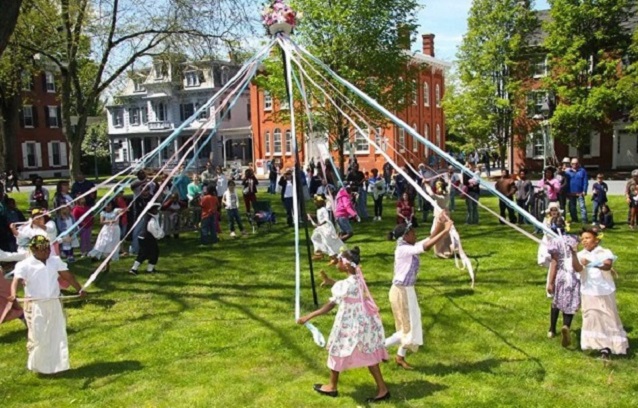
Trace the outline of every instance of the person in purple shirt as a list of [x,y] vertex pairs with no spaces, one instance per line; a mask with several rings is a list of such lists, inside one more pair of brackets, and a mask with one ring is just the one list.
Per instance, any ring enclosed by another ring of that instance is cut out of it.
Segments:
[[586,170],[580,166],[579,160],[576,158],[572,158],[571,163],[571,168],[565,173],[568,178],[568,188],[569,210],[572,222],[580,222],[576,208],[577,202],[579,208],[582,222],[587,223],[588,221],[585,197],[587,193],[588,185],[588,178]]

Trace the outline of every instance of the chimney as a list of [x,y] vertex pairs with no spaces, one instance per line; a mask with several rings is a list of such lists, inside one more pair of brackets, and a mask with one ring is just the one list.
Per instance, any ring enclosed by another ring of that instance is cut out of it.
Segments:
[[435,57],[435,53],[434,42],[435,34],[424,34],[422,35],[423,45],[423,54],[428,55],[432,57]]

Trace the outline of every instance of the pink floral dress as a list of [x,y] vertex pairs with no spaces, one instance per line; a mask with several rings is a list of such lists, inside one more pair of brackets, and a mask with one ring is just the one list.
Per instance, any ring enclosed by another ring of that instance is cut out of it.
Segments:
[[332,289],[332,296],[329,300],[339,307],[327,345],[329,355],[327,364],[330,369],[339,372],[352,368],[373,366],[389,358],[384,343],[385,339],[384,330],[378,310],[370,296],[362,276],[357,274],[335,283]]
[[578,242],[577,238],[571,235],[567,235],[558,238],[554,238],[550,240],[547,246],[547,250],[550,256],[556,256],[557,260],[557,269],[555,281],[554,295],[552,302],[552,307],[560,310],[564,313],[571,314],[575,314],[580,308],[580,303],[581,299],[580,294],[580,278],[573,269],[571,263],[572,262],[570,248],[575,248]]

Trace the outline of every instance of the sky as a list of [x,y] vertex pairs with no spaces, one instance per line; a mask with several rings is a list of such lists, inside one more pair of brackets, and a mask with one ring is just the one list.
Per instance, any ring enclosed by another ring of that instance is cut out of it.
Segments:
[[[429,33],[435,33],[435,57],[451,62],[455,59],[456,49],[461,42],[467,28],[466,22],[468,13],[471,6],[472,0],[421,0],[421,4],[425,7],[418,13],[418,22],[420,26],[418,30],[419,34],[417,41],[413,46],[420,50],[421,45],[420,34]],[[547,0],[535,0],[535,9],[548,9],[549,7]]]

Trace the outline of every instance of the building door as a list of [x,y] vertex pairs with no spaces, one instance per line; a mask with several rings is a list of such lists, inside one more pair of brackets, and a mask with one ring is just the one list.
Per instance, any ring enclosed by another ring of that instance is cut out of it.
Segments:
[[638,135],[630,132],[624,129],[617,131],[617,136],[618,138],[616,155],[617,153],[616,167],[634,167],[638,166]]

